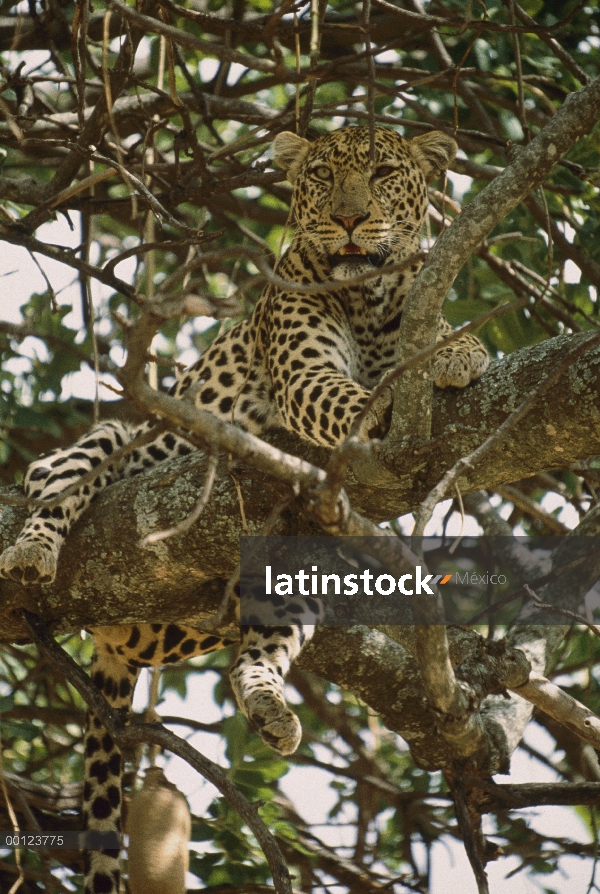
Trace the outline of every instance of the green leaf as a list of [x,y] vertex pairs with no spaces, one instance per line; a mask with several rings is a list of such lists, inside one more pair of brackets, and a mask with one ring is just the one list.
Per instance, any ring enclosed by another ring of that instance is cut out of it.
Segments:
[[521,6],[531,17],[535,17],[540,11],[544,5],[543,0],[523,0]]
[[40,735],[40,728],[28,721],[1,720],[0,723],[3,739],[8,740],[22,740],[30,743]]
[[9,695],[0,697],[0,714],[5,713],[11,710],[14,706],[14,695]]
[[31,429],[48,433],[58,438],[61,433],[61,427],[41,409],[40,410],[27,407],[19,407],[16,412],[13,418],[13,427],[18,428]]
[[161,695],[168,689],[172,689],[184,700],[187,695],[187,678],[190,671],[190,667],[181,666],[177,667],[170,667],[163,670],[161,678]]
[[226,758],[230,761],[232,768],[239,767],[242,763],[245,747],[249,732],[247,722],[241,713],[238,711],[233,715],[223,720],[223,732],[227,740]]

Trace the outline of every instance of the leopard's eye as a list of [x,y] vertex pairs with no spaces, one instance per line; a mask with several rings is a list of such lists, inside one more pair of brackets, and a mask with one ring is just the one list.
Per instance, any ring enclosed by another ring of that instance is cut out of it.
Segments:
[[328,166],[324,165],[319,165],[312,169],[310,173],[318,179],[325,181],[331,180],[333,175],[331,170]]
[[381,178],[389,176],[391,174],[395,173],[396,169],[390,165],[384,165],[377,167],[374,173],[374,178]]

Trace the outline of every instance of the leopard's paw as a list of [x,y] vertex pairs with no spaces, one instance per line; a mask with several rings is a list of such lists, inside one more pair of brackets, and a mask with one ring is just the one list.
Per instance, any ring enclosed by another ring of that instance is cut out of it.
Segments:
[[298,719],[282,699],[273,693],[262,690],[258,690],[251,693],[245,701],[245,709],[249,722],[267,744],[283,755],[291,754],[296,751],[301,740],[302,730]]
[[37,541],[24,540],[5,550],[0,557],[0,577],[17,581],[25,585],[48,584],[54,580],[56,574],[57,562],[56,556],[50,548]]
[[451,387],[464,388],[471,382],[481,377],[488,367],[490,362],[489,356],[484,346],[476,337],[468,335],[453,344],[443,347],[435,354],[432,372],[435,385],[440,388],[446,388]]
[[433,376],[435,385],[440,388],[456,387],[461,388],[467,387],[471,380],[471,370],[468,355],[449,352],[441,352],[435,356],[433,367]]

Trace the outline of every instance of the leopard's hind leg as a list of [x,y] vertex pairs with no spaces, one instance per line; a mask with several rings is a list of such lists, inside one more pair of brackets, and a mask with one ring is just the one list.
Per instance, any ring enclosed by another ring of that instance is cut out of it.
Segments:
[[251,626],[242,628],[242,642],[238,659],[231,668],[230,677],[239,707],[248,719],[250,724],[271,747],[285,755],[293,753],[299,745],[302,732],[299,720],[287,705],[284,694],[285,677],[291,664],[314,633],[314,626],[302,626],[299,622],[279,627]]
[[134,475],[170,457],[192,452],[189,444],[170,432],[161,434],[152,443],[126,453],[121,449],[150,428],[148,424],[133,426],[117,421],[108,421],[95,426],[72,446],[54,451],[37,460],[28,467],[24,482],[25,493],[30,499],[47,500],[57,496],[113,456],[116,458],[93,478],[78,487],[58,504],[51,507],[36,507],[25,524],[14,546],[7,548],[0,557],[0,577],[10,578],[25,584],[48,584],[54,580],[60,549],[72,525],[82,515],[99,492],[116,480]]

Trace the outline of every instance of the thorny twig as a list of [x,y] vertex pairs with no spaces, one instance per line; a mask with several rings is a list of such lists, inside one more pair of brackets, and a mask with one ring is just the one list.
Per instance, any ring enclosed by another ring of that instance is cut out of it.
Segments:
[[123,164],[97,152],[91,152],[82,149],[80,154],[93,161],[111,167],[118,172],[124,180],[134,186],[146,200],[152,211],[161,223],[165,221],[190,236],[201,237],[201,231],[189,227],[177,219],[161,204],[140,179],[130,172]]
[[586,627],[596,636],[600,638],[600,627],[590,622],[583,616],[575,612],[544,602],[528,584],[524,584],[523,588],[539,609],[546,610],[553,613],[558,614]]
[[[517,590],[505,597],[489,604],[484,609],[467,619],[467,625],[470,626],[481,623],[483,619],[518,599],[524,598],[527,592],[524,583]],[[534,586],[538,588],[556,580],[568,572],[583,565],[589,557],[586,555],[580,556],[568,563],[537,577],[533,580],[528,581],[529,586]],[[507,532],[503,532],[500,536],[510,536],[510,527]]]
[[370,32],[371,0],[363,0],[362,17],[365,51],[367,55],[368,65],[367,94],[367,104],[369,135],[369,158],[370,164],[374,164],[375,152],[375,121],[374,98],[375,64],[372,52]]

